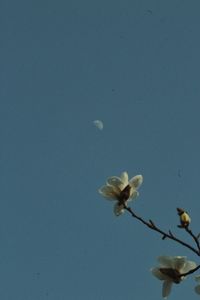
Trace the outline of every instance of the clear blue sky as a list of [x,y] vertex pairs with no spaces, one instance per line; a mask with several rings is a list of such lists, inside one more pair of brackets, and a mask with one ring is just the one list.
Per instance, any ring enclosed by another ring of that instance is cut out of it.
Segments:
[[[200,54],[200,2],[183,0],[156,1],[150,0],[126,0],[122,1],[106,0],[60,0],[56,1],[30,0],[2,0],[0,5],[1,67],[0,124],[0,183],[0,299],[5,300],[124,300],[161,299],[161,283],[149,273],[149,269],[156,264],[156,257],[160,255],[186,255],[189,259],[199,261],[192,253],[170,241],[162,241],[157,234],[148,230],[128,215],[117,218],[113,215],[112,205],[96,192],[109,175],[117,175],[126,170],[130,175],[143,174],[144,182],[138,199],[133,203],[135,211],[146,218],[151,218],[164,229],[170,229],[190,242],[188,237],[176,227],[178,221],[175,208],[179,206],[188,210],[192,218],[192,227],[196,233],[200,230],[199,217],[200,139],[199,135],[200,121]],[[199,299],[193,290],[195,284],[191,277],[179,286],[174,286],[170,299]],[[93,124],[94,119],[101,119],[104,123],[104,130],[100,131]]]

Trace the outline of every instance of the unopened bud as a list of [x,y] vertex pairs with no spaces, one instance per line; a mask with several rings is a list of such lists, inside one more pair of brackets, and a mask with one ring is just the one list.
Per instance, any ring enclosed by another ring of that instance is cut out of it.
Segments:
[[180,224],[182,224],[177,227],[185,228],[188,227],[191,222],[191,219],[187,212],[180,208],[177,208],[178,215],[180,216]]

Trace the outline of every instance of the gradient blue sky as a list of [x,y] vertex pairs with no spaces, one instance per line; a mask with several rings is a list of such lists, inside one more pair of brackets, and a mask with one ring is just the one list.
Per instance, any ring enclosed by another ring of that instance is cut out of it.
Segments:
[[[143,174],[144,182],[138,199],[133,204],[136,212],[146,218],[151,218],[164,229],[171,229],[186,240],[191,241],[182,231],[177,229],[176,206],[182,207],[188,210],[192,217],[192,226],[197,234],[200,229],[199,219],[200,121],[200,55],[200,2],[181,0],[166,1],[140,0],[100,0],[60,0],[56,1],[30,0],[2,0],[0,6],[1,64],[0,131],[1,144],[0,151],[0,177],[1,181],[0,198],[0,299],[5,300],[126,300],[161,299],[161,283],[150,275],[149,269],[156,264],[156,257],[162,254],[171,255],[185,255],[198,262],[197,257],[182,247],[170,241],[162,241],[157,234],[148,230],[128,215],[117,218],[113,215],[112,204],[102,198],[97,192],[108,176],[117,175],[126,170],[130,175]],[[180,285],[174,287],[170,299],[199,299],[193,290],[195,284],[191,277]],[[104,123],[104,130],[100,131],[93,124],[94,119],[101,119]]]

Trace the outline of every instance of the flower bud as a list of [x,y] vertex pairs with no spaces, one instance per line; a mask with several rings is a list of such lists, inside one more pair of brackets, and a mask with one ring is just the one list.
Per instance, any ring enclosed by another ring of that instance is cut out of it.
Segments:
[[183,228],[184,228],[188,227],[191,222],[191,219],[187,212],[180,208],[177,208],[178,215],[180,216],[180,225],[178,225],[178,227]]

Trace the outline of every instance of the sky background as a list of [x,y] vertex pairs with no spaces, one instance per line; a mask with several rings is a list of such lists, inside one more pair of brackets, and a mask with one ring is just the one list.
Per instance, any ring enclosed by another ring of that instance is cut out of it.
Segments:
[[[127,171],[131,177],[137,174],[144,175],[144,182],[140,190],[140,196],[132,205],[137,213],[146,219],[150,218],[164,230],[170,229],[180,237],[192,243],[191,239],[177,227],[176,207],[184,207],[192,216],[192,227],[197,234],[200,230],[199,216],[200,156],[200,59],[200,2],[183,0],[156,1],[150,0],[56,0],[1,0],[0,7],[1,66],[0,125],[0,246],[0,298],[4,300],[141,300],[145,299],[154,300],[161,299],[161,283],[148,272],[152,266],[157,266],[156,257],[160,255],[185,255],[198,263],[198,257],[188,250],[169,240],[163,241],[157,233],[152,232],[127,214],[117,218],[113,213],[113,204],[100,196],[96,190],[105,183],[107,177]],[[193,290],[195,283],[192,275],[180,285],[174,286],[170,299],[199,299]],[[102,132],[92,124],[95,119],[103,120],[104,128]]]

